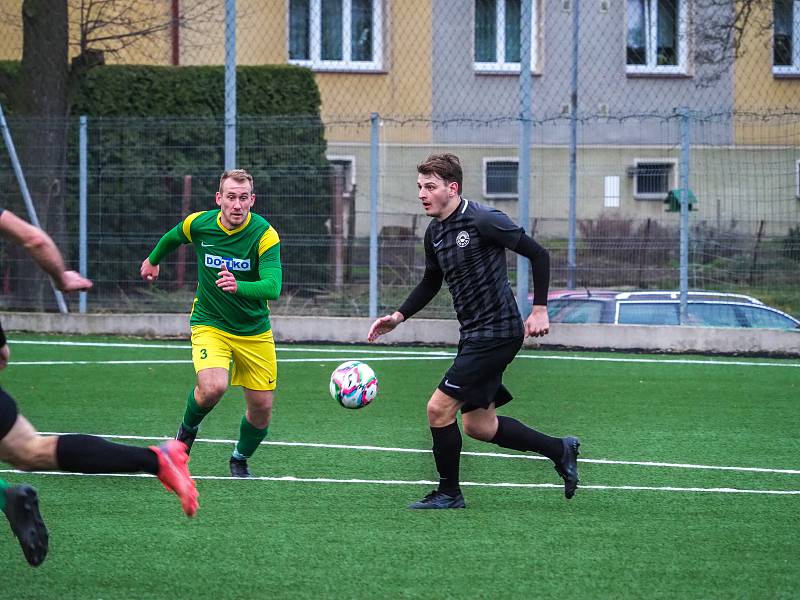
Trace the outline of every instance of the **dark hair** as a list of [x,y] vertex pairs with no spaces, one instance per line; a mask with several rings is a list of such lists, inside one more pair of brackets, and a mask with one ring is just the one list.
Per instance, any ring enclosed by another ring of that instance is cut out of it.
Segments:
[[456,155],[448,153],[432,154],[422,163],[417,166],[418,173],[426,175],[435,175],[439,177],[446,183],[455,182],[458,187],[457,192],[461,194],[463,174],[459,159]]

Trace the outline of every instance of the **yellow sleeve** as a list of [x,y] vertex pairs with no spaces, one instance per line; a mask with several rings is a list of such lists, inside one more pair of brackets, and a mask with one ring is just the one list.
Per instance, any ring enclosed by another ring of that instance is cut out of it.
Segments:
[[188,240],[192,243],[191,230],[191,224],[198,216],[202,215],[205,211],[200,211],[191,214],[186,217],[183,221],[182,225],[182,229],[183,233]]
[[279,236],[278,235],[274,228],[270,226],[262,235],[259,241],[259,256],[265,253],[267,250],[280,242]]

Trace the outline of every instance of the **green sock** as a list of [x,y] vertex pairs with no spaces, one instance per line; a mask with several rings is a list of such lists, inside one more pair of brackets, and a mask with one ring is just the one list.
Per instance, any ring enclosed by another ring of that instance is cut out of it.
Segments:
[[240,426],[240,435],[235,450],[234,455],[238,458],[249,458],[256,450],[263,439],[267,436],[268,428],[266,427],[262,429],[257,428],[247,421],[243,415]]
[[5,512],[6,502],[6,497],[4,491],[6,488],[11,487],[8,483],[3,480],[0,480],[0,511]]
[[183,419],[183,426],[191,430],[196,430],[204,418],[211,410],[199,406],[196,401],[194,395],[194,387],[189,393],[185,413]]

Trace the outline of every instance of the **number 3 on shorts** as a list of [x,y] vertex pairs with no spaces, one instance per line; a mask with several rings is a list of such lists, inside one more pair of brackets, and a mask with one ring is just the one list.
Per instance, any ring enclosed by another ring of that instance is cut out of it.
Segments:
[[200,358],[202,359],[206,359],[207,357],[207,351],[204,347],[203,349],[200,349]]

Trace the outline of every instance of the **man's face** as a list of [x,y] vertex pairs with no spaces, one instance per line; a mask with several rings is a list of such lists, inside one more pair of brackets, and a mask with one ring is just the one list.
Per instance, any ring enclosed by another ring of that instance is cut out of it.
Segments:
[[249,181],[245,180],[240,182],[228,177],[223,183],[221,192],[217,192],[216,197],[216,202],[221,210],[221,215],[220,219],[223,225],[228,229],[234,229],[244,223],[255,200],[255,196],[252,192],[252,187]]
[[427,216],[442,220],[449,216],[458,205],[459,201],[458,186],[455,182],[446,183],[443,179],[434,174],[427,175],[420,173],[418,176],[418,184],[419,192],[418,196],[422,203],[423,208]]

